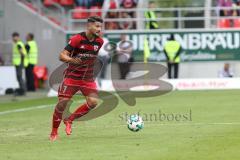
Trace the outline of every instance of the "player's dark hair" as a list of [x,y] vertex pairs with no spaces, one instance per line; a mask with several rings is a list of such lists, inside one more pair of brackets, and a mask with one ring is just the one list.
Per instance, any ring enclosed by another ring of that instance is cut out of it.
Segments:
[[28,35],[33,41],[34,38],[34,34],[32,33],[28,33]]
[[20,36],[18,32],[14,32],[13,34],[12,32],[12,37],[19,37]]
[[98,22],[103,23],[103,19],[101,17],[97,16],[92,16],[90,17],[89,17],[87,21],[90,22]]

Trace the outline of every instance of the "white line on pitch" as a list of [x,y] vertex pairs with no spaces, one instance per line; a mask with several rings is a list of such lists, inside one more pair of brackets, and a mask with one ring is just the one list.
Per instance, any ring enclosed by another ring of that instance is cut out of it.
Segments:
[[[0,115],[3,115],[12,113],[23,112],[33,110],[46,108],[51,107],[57,104],[49,104],[47,105],[43,105],[31,107],[24,108],[11,110],[4,111],[0,112]],[[80,103],[84,101],[79,100],[81,101],[73,101],[76,103]]]
[[[11,113],[23,112],[33,110],[47,108],[52,106],[56,104],[57,103],[53,104],[43,105],[37,106],[24,108],[11,110],[4,111],[0,112],[0,115],[3,115]],[[77,100],[79,101],[74,101],[74,103],[81,103],[85,101],[83,100]],[[110,98],[113,96],[109,95],[111,96],[105,96],[105,98]]]
[[49,105],[43,105],[31,107],[18,109],[13,110],[9,110],[0,112],[0,115],[3,115],[11,113],[23,112],[32,110],[41,109],[53,106],[55,104],[51,104]]

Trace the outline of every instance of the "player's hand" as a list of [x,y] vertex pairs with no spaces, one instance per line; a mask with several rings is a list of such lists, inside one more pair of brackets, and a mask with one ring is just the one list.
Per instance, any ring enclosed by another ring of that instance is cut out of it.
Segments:
[[76,64],[81,64],[82,62],[83,61],[79,58],[71,58],[69,62],[69,63]]

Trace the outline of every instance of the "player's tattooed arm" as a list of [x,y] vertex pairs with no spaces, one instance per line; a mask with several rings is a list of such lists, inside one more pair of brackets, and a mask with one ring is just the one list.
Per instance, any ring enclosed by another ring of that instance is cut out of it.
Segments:
[[72,53],[68,52],[70,51],[64,50],[60,53],[59,59],[60,61],[68,63],[77,64],[81,64],[82,62],[83,61],[79,58],[74,58],[69,55]]

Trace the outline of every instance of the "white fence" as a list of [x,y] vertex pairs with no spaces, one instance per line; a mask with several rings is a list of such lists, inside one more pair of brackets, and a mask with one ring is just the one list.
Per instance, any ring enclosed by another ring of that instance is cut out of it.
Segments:
[[[85,10],[81,10],[73,9],[68,12],[67,21],[68,30],[78,30],[80,26],[74,27],[76,24],[80,24],[84,25],[87,19],[74,19],[72,15],[76,12],[82,13],[85,12],[89,14],[100,12],[105,22],[114,22],[118,23],[121,22],[132,21],[137,22],[137,29],[145,29],[145,23],[151,19],[145,19],[144,14],[145,12],[150,10],[156,12],[157,16],[156,20],[161,26],[160,30],[166,30],[175,28],[179,29],[190,28],[188,29],[195,28],[202,28],[209,29],[216,28],[219,20],[224,19],[229,19],[233,20],[236,19],[240,19],[240,17],[236,16],[230,16],[220,17],[219,10],[240,10],[240,7],[188,7],[181,8],[175,7],[177,8],[161,8],[151,9],[147,8],[125,9],[115,9],[103,10],[99,9],[89,10],[91,9]],[[113,12],[117,13],[124,12],[132,12],[136,13],[136,17],[130,18],[107,18],[105,15],[109,12]],[[192,25],[192,27],[186,26],[186,22],[190,22]],[[194,25],[195,22],[199,22],[203,25],[198,26]]]
[[[141,29],[141,30],[145,29],[145,23],[150,20],[145,18],[144,13],[150,10],[156,12],[157,16],[156,20],[160,25],[160,30],[178,29],[179,30],[186,28],[191,29],[191,28],[206,29],[210,29],[218,27],[219,20],[224,19],[236,20],[240,19],[240,16],[234,16],[220,17],[220,10],[239,11],[240,7],[234,6],[236,7],[211,7],[211,4],[207,4],[203,7],[187,7],[157,8],[151,9],[144,7],[139,7],[132,9],[124,9],[120,8],[116,9],[104,9],[106,8],[98,9],[72,9],[68,10],[57,3],[53,3],[53,6],[50,8],[44,6],[41,1],[37,0],[19,0],[26,3],[30,1],[33,5],[38,11],[38,12],[47,16],[53,18],[58,22],[59,22],[60,26],[66,30],[71,31],[82,30],[84,27],[87,19],[83,17],[79,19],[74,18],[73,15],[75,13],[82,13],[86,12],[86,15],[90,15],[100,13],[105,22],[114,22],[118,23],[123,22],[127,22],[127,21],[136,23],[133,29]],[[106,15],[110,12],[120,13],[125,12],[131,12],[136,14],[133,18],[107,18]],[[237,27],[240,27],[240,21],[239,24]]]

